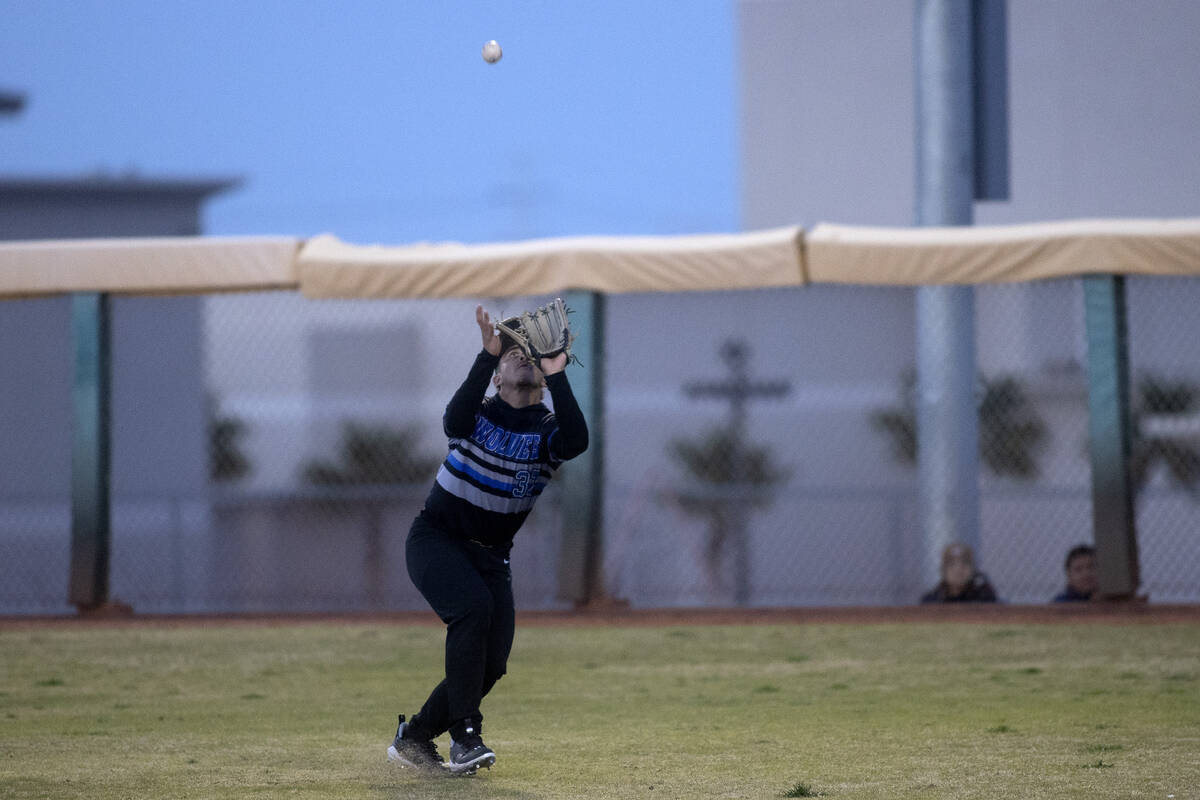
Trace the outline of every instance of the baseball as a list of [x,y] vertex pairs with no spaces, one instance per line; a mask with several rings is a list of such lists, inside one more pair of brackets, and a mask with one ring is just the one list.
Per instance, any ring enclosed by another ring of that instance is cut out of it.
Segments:
[[485,61],[489,63],[494,63],[500,60],[502,56],[502,50],[499,44],[496,40],[490,40],[485,43],[482,48],[482,56]]

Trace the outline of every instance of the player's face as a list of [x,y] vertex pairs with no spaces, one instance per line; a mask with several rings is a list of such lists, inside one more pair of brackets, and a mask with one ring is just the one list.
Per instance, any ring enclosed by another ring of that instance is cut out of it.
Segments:
[[498,371],[499,384],[514,387],[524,387],[541,386],[543,379],[542,371],[530,361],[519,347],[511,347],[502,354]]

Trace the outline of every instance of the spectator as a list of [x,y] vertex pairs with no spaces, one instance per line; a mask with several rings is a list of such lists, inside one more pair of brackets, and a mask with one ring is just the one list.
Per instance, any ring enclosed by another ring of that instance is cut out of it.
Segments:
[[1053,598],[1053,602],[1078,602],[1094,600],[1097,590],[1097,579],[1095,569],[1095,548],[1090,545],[1082,544],[1072,548],[1067,555],[1064,566],[1067,584],[1064,590]]
[[973,552],[966,544],[952,543],[943,550],[941,562],[941,579],[938,585],[921,598],[921,603],[968,602],[997,602],[996,592],[985,574],[976,569]]

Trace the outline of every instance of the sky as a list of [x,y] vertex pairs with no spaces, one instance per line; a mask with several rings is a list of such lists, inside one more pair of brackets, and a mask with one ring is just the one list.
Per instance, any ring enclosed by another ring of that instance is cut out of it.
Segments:
[[[241,185],[206,204],[206,234],[311,236],[330,232],[348,242],[489,241],[581,234],[669,234],[739,230],[735,0],[621,0],[521,2],[466,0],[3,0],[0,30],[0,89],[25,93],[27,106],[19,116],[0,118],[0,176],[72,178],[94,175],[198,179],[237,178]],[[489,38],[501,42],[505,56],[493,66],[483,61],[479,50]]]

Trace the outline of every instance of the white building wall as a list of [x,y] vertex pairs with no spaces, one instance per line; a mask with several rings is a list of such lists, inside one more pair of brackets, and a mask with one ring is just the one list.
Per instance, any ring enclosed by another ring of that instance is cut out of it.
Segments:
[[[1007,201],[976,204],[977,225],[1091,217],[1200,216],[1200,161],[1195,152],[1200,120],[1200,4],[1184,0],[1008,0],[1011,196]],[[891,0],[743,0],[739,3],[742,220],[747,230],[797,222],[809,227],[819,222],[906,226],[914,221],[914,3]],[[1078,280],[1032,286],[992,287],[976,291],[978,364],[984,375],[1019,374],[1051,432],[1042,471],[1058,490],[1086,489],[1086,350],[1082,298]],[[1068,497],[1012,498],[1021,485],[988,476],[983,475],[984,561],[995,574],[1036,587],[1058,579],[1062,551],[1076,540],[1090,539],[1089,503]],[[1129,284],[1131,371],[1200,382],[1200,313],[1196,309],[1195,281],[1137,279]],[[1181,580],[1165,553],[1185,553],[1184,540],[1200,521],[1199,505],[1157,494],[1166,487],[1160,474],[1138,508],[1145,579],[1152,583],[1166,572],[1172,579],[1159,583],[1159,599],[1196,596],[1200,576],[1193,572]],[[1031,589],[1020,599],[1038,599]],[[1179,589],[1190,580],[1191,594]]]

